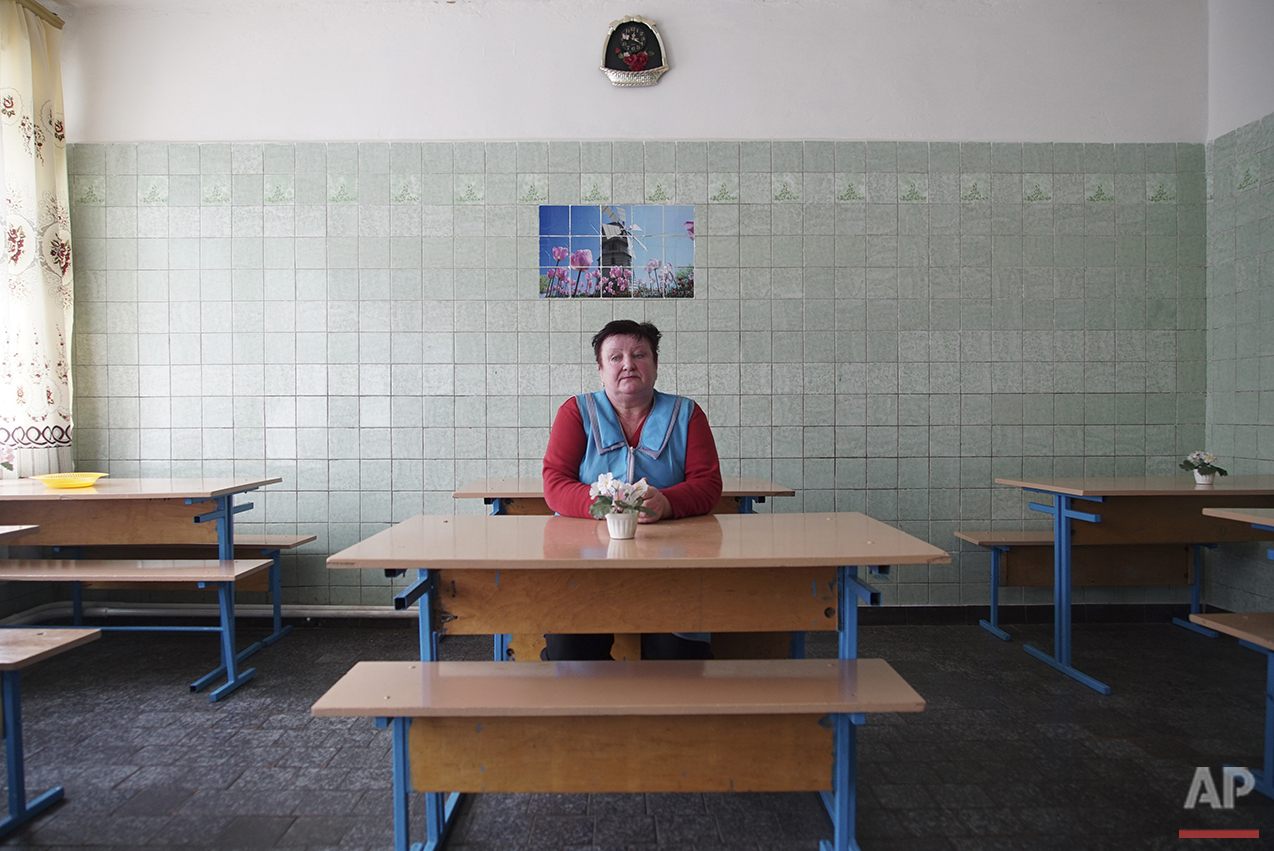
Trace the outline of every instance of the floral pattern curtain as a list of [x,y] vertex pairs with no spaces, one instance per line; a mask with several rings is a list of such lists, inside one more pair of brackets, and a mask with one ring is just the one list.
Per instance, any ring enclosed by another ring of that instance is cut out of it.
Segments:
[[0,295],[0,313],[3,317],[0,358],[0,443],[15,449],[14,471],[0,470],[0,475],[12,476],[71,470],[72,399],[70,357],[73,299],[67,172],[60,69],[60,30],[12,0],[0,0],[0,150],[5,196],[5,270]]

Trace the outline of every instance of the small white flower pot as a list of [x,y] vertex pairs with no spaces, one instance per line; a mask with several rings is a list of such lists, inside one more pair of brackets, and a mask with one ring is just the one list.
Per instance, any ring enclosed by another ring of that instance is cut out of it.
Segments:
[[611,538],[622,540],[634,538],[637,524],[637,513],[611,513],[606,515],[608,530]]
[[1204,474],[1197,470],[1192,471],[1197,485],[1205,486],[1209,486],[1213,485],[1215,474]]

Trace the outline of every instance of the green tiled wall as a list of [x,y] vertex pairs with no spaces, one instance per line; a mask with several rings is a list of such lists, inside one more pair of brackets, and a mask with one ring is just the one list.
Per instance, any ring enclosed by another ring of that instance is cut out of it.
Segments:
[[[960,551],[955,528],[1044,526],[1017,491],[992,485],[995,475],[1174,474],[1179,456],[1203,441],[1205,422],[1205,158],[1203,145],[868,142],[626,142],[152,144],[72,145],[70,153],[77,287],[75,358],[78,464],[122,475],[279,474],[285,481],[260,493],[252,523],[319,534],[316,552],[287,565],[289,602],[384,605],[389,594],[381,577],[325,570],[322,556],[412,514],[483,510],[451,499],[454,486],[483,475],[537,475],[552,413],[568,395],[597,386],[587,340],[615,315],[650,318],[665,331],[660,386],[698,399],[713,422],[726,475],[760,476],[794,487],[799,496],[767,505],[773,511],[861,510],[957,553],[952,566],[900,568],[884,586],[889,604],[961,604],[987,601],[987,554]],[[547,301],[536,298],[538,204],[590,202],[696,204],[696,299],[682,302]],[[1076,589],[1079,601],[1181,600],[1185,589]],[[1047,602],[1049,589],[1006,589],[1004,602]]]
[[[1273,114],[1214,140],[1207,147],[1208,211],[1207,215],[1208,389],[1207,445],[1231,472],[1274,474],[1274,118]],[[1225,547],[1211,558],[1208,579],[1208,601],[1234,611],[1269,610],[1274,604],[1274,571],[1265,556],[1268,543]]]

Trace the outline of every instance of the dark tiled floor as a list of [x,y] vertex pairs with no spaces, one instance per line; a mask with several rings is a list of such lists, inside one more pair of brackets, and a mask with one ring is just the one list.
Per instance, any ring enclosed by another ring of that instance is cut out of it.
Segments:
[[[1260,765],[1265,658],[1227,638],[1209,641],[1171,625],[1084,625],[1076,630],[1074,656],[1082,669],[1114,686],[1114,694],[1104,698],[1024,655],[1022,638],[1050,646],[1048,626],[1011,627],[1016,640],[1003,644],[976,626],[875,626],[862,629],[861,654],[889,659],[929,702],[920,715],[873,716],[861,730],[859,839],[865,851],[947,849],[1170,849],[1267,847],[1274,834],[1274,803],[1255,794],[1238,800],[1236,810],[1183,809],[1196,766]],[[324,626],[298,629],[254,658],[258,678],[219,705],[188,692],[185,685],[212,665],[215,651],[211,636],[116,634],[23,674],[29,788],[34,793],[62,782],[67,799],[2,844],[10,848],[183,848],[387,849],[391,847],[389,735],[365,720],[309,718],[309,704],[357,660],[415,657],[415,631],[397,628]],[[470,795],[448,847],[454,851],[704,851],[814,851],[830,836],[830,824],[814,794],[599,795]],[[1259,828],[1265,841],[1178,840],[1181,828]],[[490,640],[451,638],[442,642],[443,658],[488,658]],[[809,655],[833,655],[831,642],[811,637]]]

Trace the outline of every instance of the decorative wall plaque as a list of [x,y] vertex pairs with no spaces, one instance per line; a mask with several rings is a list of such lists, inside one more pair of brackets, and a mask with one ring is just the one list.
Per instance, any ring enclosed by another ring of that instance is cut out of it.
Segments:
[[646,86],[655,84],[669,67],[662,41],[655,23],[639,16],[632,16],[612,22],[605,40],[603,61],[600,67],[614,85],[623,87]]

